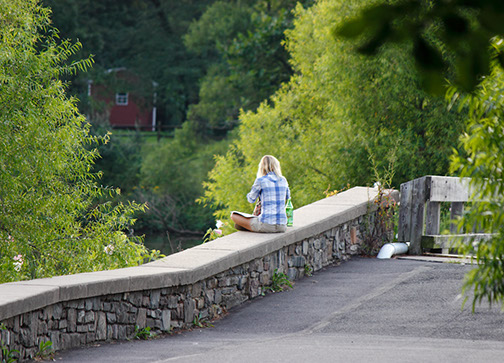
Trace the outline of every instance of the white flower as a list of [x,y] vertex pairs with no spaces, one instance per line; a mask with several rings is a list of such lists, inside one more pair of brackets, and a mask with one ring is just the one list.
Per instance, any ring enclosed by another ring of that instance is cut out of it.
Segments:
[[19,255],[13,257],[13,258],[15,262],[13,262],[14,267],[15,271],[19,272],[21,269],[24,263],[23,257],[20,253]]
[[217,220],[216,223],[216,228],[219,229],[225,224],[220,220]]
[[105,247],[104,248],[104,252],[109,255],[112,255],[114,250],[114,246],[110,244]]
[[214,233],[218,235],[222,235],[222,230],[218,229],[216,229],[215,228]]

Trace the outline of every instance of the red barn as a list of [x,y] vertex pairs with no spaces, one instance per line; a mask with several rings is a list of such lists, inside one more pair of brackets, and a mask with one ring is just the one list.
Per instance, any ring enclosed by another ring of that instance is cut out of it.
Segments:
[[152,82],[148,83],[140,80],[140,78],[125,68],[114,68],[106,71],[106,81],[102,82],[97,82],[89,81],[88,86],[88,96],[104,105],[105,111],[108,115],[108,120],[111,126],[115,128],[122,128],[139,129],[145,131],[156,131],[156,90],[157,82]]

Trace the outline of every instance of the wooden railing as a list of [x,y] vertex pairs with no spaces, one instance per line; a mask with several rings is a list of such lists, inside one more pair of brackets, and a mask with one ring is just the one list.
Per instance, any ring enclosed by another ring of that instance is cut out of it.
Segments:
[[469,200],[470,192],[469,179],[465,178],[437,176],[426,176],[401,184],[400,189],[400,201],[398,235],[398,242],[410,242],[409,253],[417,255],[422,253],[423,249],[441,248],[443,253],[448,253],[453,241],[458,238],[467,241],[472,241],[490,238],[491,235],[482,233],[457,234],[457,227],[455,223],[450,224],[450,235],[440,235],[440,207],[442,202],[451,202],[450,221],[454,220],[463,213],[464,203]]

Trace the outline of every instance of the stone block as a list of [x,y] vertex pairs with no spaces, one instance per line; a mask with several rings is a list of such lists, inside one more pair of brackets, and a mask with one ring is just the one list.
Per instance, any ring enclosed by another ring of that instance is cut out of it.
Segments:
[[107,321],[106,314],[103,312],[98,312],[97,314],[96,331],[96,339],[99,340],[106,340],[107,336]]
[[237,267],[233,267],[231,270],[233,274],[238,275],[245,273],[243,272],[245,271],[243,266],[235,266]]
[[125,340],[129,338],[130,336],[129,331],[132,330],[127,328],[129,327],[125,325],[122,325],[118,326],[118,339],[121,340]]
[[160,290],[155,290],[151,292],[150,297],[150,307],[154,309],[158,308],[159,307],[160,295]]
[[84,321],[86,313],[84,310],[79,310],[77,313],[77,323],[82,324]]
[[171,311],[167,309],[166,309],[162,311],[161,318],[161,330],[166,332],[171,330]]
[[66,320],[60,320],[59,324],[59,328],[60,330],[64,330],[68,328],[68,321]]
[[213,304],[214,302],[215,293],[213,289],[210,289],[205,291],[205,295],[206,303],[209,305]]
[[51,331],[48,335],[49,339],[52,343],[52,347],[54,351],[57,351],[61,349],[60,337],[61,333],[58,331]]
[[269,273],[265,272],[263,273],[261,273],[259,280],[260,285],[268,285],[270,282],[270,277]]
[[217,279],[212,277],[208,279],[206,284],[207,286],[207,288],[212,289],[216,287],[217,287],[218,283],[218,281]]
[[239,305],[248,299],[248,298],[239,292],[236,293],[231,295],[227,295],[223,297],[223,299],[222,304],[227,308],[225,309],[230,309],[235,306]]
[[173,309],[177,307],[178,303],[178,297],[172,295],[168,297],[168,307],[171,309]]
[[214,303],[216,304],[220,304],[222,300],[222,294],[220,290],[215,290]]
[[67,310],[67,317],[68,329],[67,327],[68,332],[72,333],[76,331],[77,319],[77,312],[75,309],[71,308]]
[[13,321],[12,328],[13,332],[18,333],[20,332],[20,318],[19,316],[15,316]]
[[287,277],[290,281],[294,281],[297,278],[298,272],[297,268],[289,268],[287,271]]
[[197,309],[202,309],[205,305],[205,299],[200,297],[196,298],[195,297],[196,305]]
[[44,321],[40,322],[39,321],[37,335],[46,335],[48,332],[48,326],[46,322]]
[[79,302],[77,301],[68,301],[66,304],[67,307],[70,308],[74,309],[78,308]]
[[81,335],[77,333],[66,333],[61,335],[61,343],[62,349],[68,349],[76,347],[80,345],[81,339]]
[[303,255],[307,255],[308,253],[309,245],[308,240],[307,242],[306,240],[302,242],[302,253]]
[[243,290],[245,288],[248,281],[248,277],[247,276],[243,276],[239,278],[238,282],[237,287],[239,290]]
[[96,341],[97,340],[96,337],[96,333],[94,332],[90,332],[86,334],[86,344],[88,344]]
[[236,286],[229,286],[231,287],[226,287],[221,289],[222,296],[223,295],[228,295],[232,294],[236,292],[237,288]]
[[85,310],[88,311],[89,311],[93,309],[93,303],[92,299],[86,299],[85,304]]
[[184,322],[187,323],[192,322],[194,319],[194,312],[196,305],[195,306],[195,301],[192,299],[187,299],[184,303]]
[[117,315],[114,313],[108,312],[110,313],[106,313],[106,317],[107,321],[109,324],[113,324],[117,322]]
[[135,324],[141,328],[144,328],[146,325],[146,317],[147,310],[144,308],[140,308],[139,310],[138,308],[138,313],[136,317],[136,321]]
[[290,267],[304,267],[306,263],[306,260],[304,256],[294,256],[289,258],[288,265]]
[[143,300],[143,296],[142,292],[133,292],[135,293],[130,293],[128,298],[127,301],[136,307],[141,307],[142,305]]
[[201,296],[203,288],[203,283],[199,282],[193,284],[192,289],[192,295],[193,297],[197,297]]
[[95,313],[92,311],[87,311],[84,318],[84,323],[90,323],[95,321]]

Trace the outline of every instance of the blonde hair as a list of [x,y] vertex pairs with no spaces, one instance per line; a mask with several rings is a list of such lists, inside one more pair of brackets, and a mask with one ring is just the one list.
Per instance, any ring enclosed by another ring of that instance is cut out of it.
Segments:
[[270,172],[274,172],[278,177],[282,177],[280,163],[274,156],[268,155],[264,155],[266,156],[263,156],[258,166],[257,179],[266,175]]

